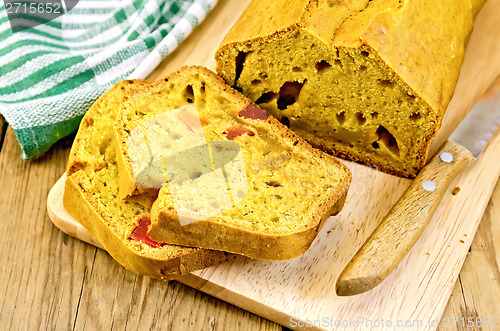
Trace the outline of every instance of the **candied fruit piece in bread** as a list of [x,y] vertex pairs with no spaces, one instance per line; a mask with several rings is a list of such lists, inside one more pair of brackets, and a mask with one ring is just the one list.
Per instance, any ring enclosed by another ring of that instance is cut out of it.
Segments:
[[66,210],[92,234],[110,254],[124,267],[137,273],[148,275],[154,278],[169,280],[186,273],[225,261],[233,256],[224,252],[162,244],[152,240],[146,235],[150,220],[150,210],[132,201],[124,201],[118,197],[118,170],[114,146],[114,124],[119,106],[124,96],[136,89],[148,88],[149,83],[141,80],[130,80],[118,83],[94,103],[83,119],[71,150],[67,170],[67,180],[63,200]]
[[226,36],[216,53],[217,71],[225,80],[314,146],[343,157],[377,167],[384,172],[413,178],[425,164],[431,141],[437,132],[457,82],[467,40],[473,26],[473,18],[486,0],[357,0],[353,1],[319,0],[270,1],[264,0],[253,0]]
[[225,84],[220,77],[204,67],[185,67],[165,79],[130,95],[124,100],[116,122],[116,129],[119,158],[124,165],[119,177],[129,181],[123,186],[129,190],[124,195],[138,194],[152,186],[160,192],[151,209],[151,225],[147,234],[154,241],[194,247],[201,247],[241,254],[252,258],[280,260],[298,256],[307,250],[327,217],[340,211],[344,203],[351,177],[349,170],[332,156],[314,148],[248,99]]

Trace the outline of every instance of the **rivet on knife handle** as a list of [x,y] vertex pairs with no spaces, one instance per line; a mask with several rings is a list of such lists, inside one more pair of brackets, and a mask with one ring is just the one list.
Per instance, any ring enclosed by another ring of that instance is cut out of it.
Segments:
[[406,255],[421,235],[434,213],[450,183],[465,166],[469,165],[472,159],[471,151],[451,141],[447,141],[426,166],[422,169],[409,188],[390,211],[343,271],[339,277],[336,287],[338,295],[343,296],[360,294],[374,288],[390,274]]

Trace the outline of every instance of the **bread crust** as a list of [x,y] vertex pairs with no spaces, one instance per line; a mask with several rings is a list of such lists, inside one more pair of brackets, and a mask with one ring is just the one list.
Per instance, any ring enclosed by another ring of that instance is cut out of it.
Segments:
[[171,214],[164,210],[155,211],[153,206],[152,212],[155,216],[156,221],[155,226],[151,228],[150,237],[159,240],[169,238],[168,241],[193,247],[202,247],[234,253],[257,259],[268,260],[283,260],[296,257],[306,252],[309,248],[329,216],[338,214],[342,209],[346,199],[348,182],[347,177],[337,195],[331,196],[317,208],[313,215],[311,222],[314,226],[302,231],[283,234],[271,234],[241,229],[218,223],[216,217],[214,217],[184,226],[180,226],[178,219],[173,219]]

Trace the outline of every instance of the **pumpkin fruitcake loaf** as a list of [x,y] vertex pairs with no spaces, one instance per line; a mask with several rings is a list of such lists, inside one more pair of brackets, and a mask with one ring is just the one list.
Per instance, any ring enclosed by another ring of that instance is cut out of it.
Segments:
[[216,53],[217,72],[230,84],[315,146],[341,156],[375,166],[386,172],[413,178],[425,163],[431,141],[437,132],[456,85],[467,39],[473,27],[473,18],[486,0],[359,0],[349,1],[327,0],[305,0],[279,1],[253,0],[226,36]]
[[117,84],[93,104],[83,119],[71,150],[67,172],[67,178],[63,201],[68,212],[89,231],[116,260],[126,268],[138,273],[165,280],[173,279],[185,273],[223,262],[232,256],[223,252],[161,244],[150,239],[146,233],[150,222],[149,210],[136,203],[122,200],[118,197],[118,170],[113,141],[115,136],[113,127],[119,104],[125,95],[135,89],[147,88],[148,83],[140,80],[128,80]]
[[220,77],[204,67],[185,67],[172,75],[130,95],[124,100],[116,122],[116,129],[119,158],[124,165],[120,170],[120,178],[127,178],[128,195],[152,187],[160,191],[151,211],[151,225],[147,234],[152,240],[186,246],[216,249],[260,259],[286,259],[300,255],[307,250],[327,217],[340,211],[344,203],[351,176],[349,170],[332,156],[313,148],[274,118],[236,91],[226,85]]

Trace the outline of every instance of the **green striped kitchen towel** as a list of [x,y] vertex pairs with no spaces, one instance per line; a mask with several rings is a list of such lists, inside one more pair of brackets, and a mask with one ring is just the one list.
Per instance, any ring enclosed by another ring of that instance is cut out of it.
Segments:
[[[170,53],[185,39],[215,5],[218,0],[139,0],[135,1],[111,0],[79,0],[73,8],[68,9],[61,0],[63,14],[50,21],[19,31],[10,24],[9,17],[14,9],[7,0],[0,4],[0,112],[14,130],[22,148],[24,159],[36,158],[46,152],[55,142],[76,130],[81,119],[92,103],[115,83],[126,78],[144,78]],[[40,19],[33,16],[34,21]]]

